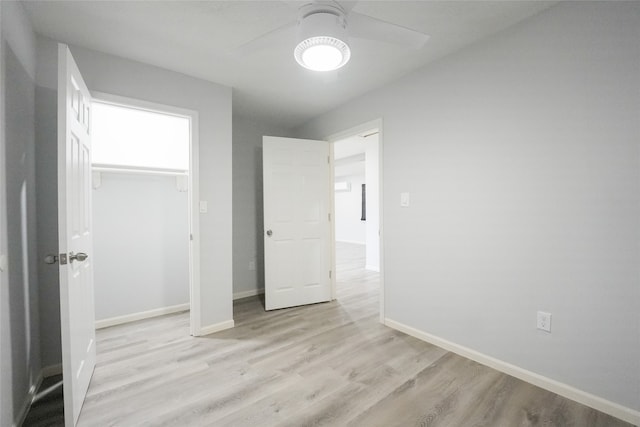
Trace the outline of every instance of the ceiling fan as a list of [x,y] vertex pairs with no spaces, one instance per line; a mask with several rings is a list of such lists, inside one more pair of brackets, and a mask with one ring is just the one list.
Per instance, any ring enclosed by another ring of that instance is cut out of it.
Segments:
[[[285,1],[289,6],[298,9],[298,16],[297,21],[288,23],[241,46],[241,50],[253,49],[258,46],[267,45],[272,40],[286,32],[291,32],[291,38],[296,41],[294,56],[297,62],[305,68],[316,71],[333,71],[345,65],[351,57],[350,38],[361,38],[394,44],[415,49],[421,48],[427,41],[429,36],[423,33],[352,11],[357,1],[344,1],[340,3],[332,0],[313,0],[309,2],[291,1]],[[294,27],[297,31],[297,37],[292,31]]]

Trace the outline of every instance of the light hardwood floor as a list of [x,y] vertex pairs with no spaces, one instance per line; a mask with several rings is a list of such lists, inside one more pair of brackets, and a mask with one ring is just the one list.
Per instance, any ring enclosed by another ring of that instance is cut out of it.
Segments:
[[235,328],[200,338],[189,337],[187,313],[171,315],[97,331],[98,362],[80,418],[79,426],[456,426],[630,426],[621,421],[381,325],[378,320],[378,275],[364,270],[364,249],[356,245],[340,244],[338,248],[338,301],[265,313],[259,297],[245,298],[234,303]]

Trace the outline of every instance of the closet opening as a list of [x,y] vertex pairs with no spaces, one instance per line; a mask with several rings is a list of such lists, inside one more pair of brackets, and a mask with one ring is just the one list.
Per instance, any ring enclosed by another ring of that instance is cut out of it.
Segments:
[[93,225],[95,317],[97,329],[177,312],[190,311],[190,331],[193,336],[199,330],[198,295],[198,234],[197,213],[193,208],[197,195],[197,112],[105,94],[94,93],[92,123],[92,207],[91,218]]

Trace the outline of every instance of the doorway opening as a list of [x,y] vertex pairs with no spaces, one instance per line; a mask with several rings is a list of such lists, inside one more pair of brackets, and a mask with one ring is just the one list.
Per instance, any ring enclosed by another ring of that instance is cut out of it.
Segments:
[[197,232],[197,218],[192,207],[197,195],[197,112],[105,94],[94,94],[92,124],[92,217],[94,237],[94,284],[96,329],[171,313],[190,310],[190,331],[193,336],[198,330],[198,279],[197,275],[198,247],[194,242]]
[[371,292],[379,294],[380,304],[380,320],[384,319],[384,302],[381,272],[381,178],[380,168],[381,123],[375,121],[341,133],[328,139],[332,142],[334,191],[333,198],[333,262],[336,273],[332,285],[333,300],[339,297],[339,291],[348,296],[349,290],[339,287],[357,284],[371,288]]

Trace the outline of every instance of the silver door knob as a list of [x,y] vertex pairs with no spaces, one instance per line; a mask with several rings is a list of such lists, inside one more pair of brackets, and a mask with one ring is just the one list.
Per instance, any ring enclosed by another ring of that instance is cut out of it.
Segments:
[[266,234],[269,236],[272,236],[273,233],[272,230],[268,229],[270,230],[267,230]]
[[82,252],[75,254],[72,252],[70,252],[69,257],[69,258],[71,262],[76,261],[81,261],[79,262],[85,261],[88,257],[88,255]]

